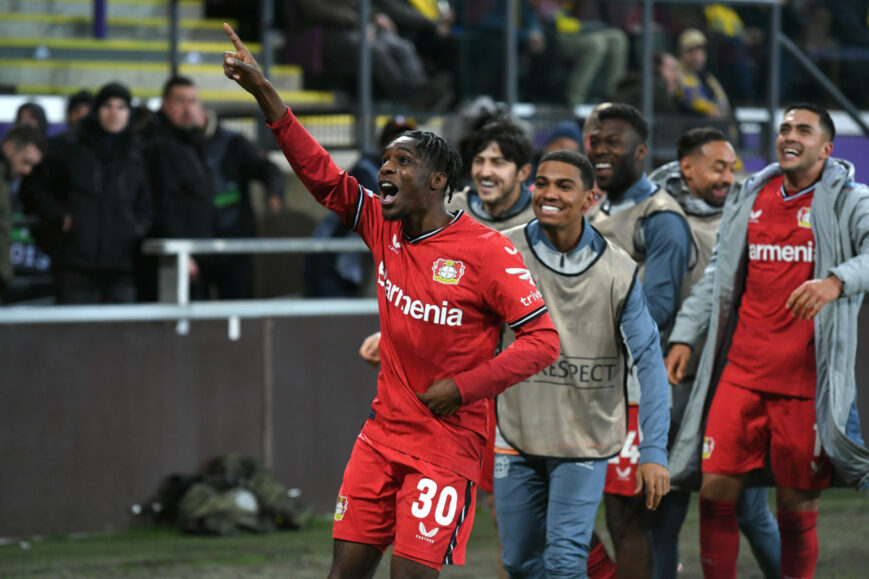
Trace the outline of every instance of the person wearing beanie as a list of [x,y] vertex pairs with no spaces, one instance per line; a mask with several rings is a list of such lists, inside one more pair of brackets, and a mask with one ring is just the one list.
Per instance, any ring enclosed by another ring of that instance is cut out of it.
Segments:
[[559,122],[544,144],[542,151],[545,154],[557,150],[570,150],[582,152],[582,134],[576,122],[572,120],[568,120]]
[[51,257],[57,285],[56,296],[58,303],[130,303],[136,298],[134,268],[140,244],[151,223],[151,199],[144,158],[138,141],[130,129],[131,93],[125,86],[118,83],[108,83],[95,96],[93,109],[80,123],[78,127],[51,141],[45,161],[22,185],[22,199],[26,209],[39,217],[42,223],[33,233]]
[[46,137],[48,132],[48,123],[45,109],[40,105],[34,102],[28,102],[23,104],[17,109],[14,124],[17,125],[23,124],[35,127],[39,130],[43,137]]
[[68,131],[75,128],[90,112],[94,104],[94,95],[89,91],[83,89],[70,96],[67,102],[66,113],[66,122]]

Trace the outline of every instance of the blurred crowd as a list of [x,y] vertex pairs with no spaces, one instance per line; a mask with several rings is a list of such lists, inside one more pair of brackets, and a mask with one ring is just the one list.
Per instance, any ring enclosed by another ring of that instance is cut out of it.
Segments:
[[[142,241],[147,238],[247,238],[257,236],[250,184],[257,180],[266,192],[268,212],[281,212],[285,184],[283,172],[249,139],[220,125],[214,112],[205,108],[198,98],[197,88],[189,78],[177,76],[165,81],[160,109],[154,112],[143,105],[134,107],[129,87],[114,82],[104,85],[94,94],[83,90],[68,98],[65,131],[48,137],[45,111],[37,103],[26,103],[18,109],[14,124],[2,138],[0,195],[0,286],[5,304],[48,299],[60,304],[121,303],[157,300],[158,257],[142,255]],[[192,256],[188,265],[193,299],[243,299],[253,297],[253,265],[251,255]]]
[[[443,110],[483,93],[504,101],[504,38],[508,1],[496,0],[371,0],[373,17],[367,28],[377,98],[411,106]],[[643,56],[643,5],[638,3],[585,0],[519,0],[515,3],[518,51],[519,99],[524,102],[589,104],[636,95]],[[691,4],[659,2],[654,7],[653,44],[662,92],[655,100],[660,110],[719,117],[728,115],[732,107],[762,105],[768,89],[771,9],[768,5],[701,3]],[[289,0],[276,4],[275,23],[279,33],[279,60],[304,67],[306,86],[354,93],[360,32],[360,0]],[[845,87],[858,89],[864,61],[869,59],[866,0],[789,0],[781,3],[783,33]],[[784,51],[779,90],[784,101],[822,100],[827,97]],[[243,38],[260,38],[259,17],[239,0],[209,0],[205,5],[209,16],[237,18]],[[862,99],[862,91],[854,89],[852,99]]]
[[[49,298],[57,303],[123,303],[158,300],[158,257],[142,255],[141,242],[147,238],[217,238],[257,236],[257,222],[251,199],[251,182],[259,182],[266,193],[267,212],[279,214],[285,189],[284,176],[259,147],[240,134],[223,128],[200,101],[193,81],[177,76],[166,81],[158,111],[134,103],[128,87],[110,82],[93,93],[84,89],[68,98],[65,132],[49,136],[45,111],[36,102],[21,105],[12,128],[2,138],[0,193],[0,288],[5,304]],[[493,0],[372,0],[373,15],[366,32],[371,43],[375,97],[400,112],[448,113],[446,123],[459,126],[448,137],[461,148],[492,114],[503,113],[504,39],[508,2]],[[768,84],[769,8],[764,6],[670,5],[655,5],[653,102],[656,114],[682,120],[657,124],[650,144],[655,167],[673,159],[675,142],[684,130],[707,124],[723,131],[734,144],[741,145],[734,108],[762,104]],[[575,106],[610,101],[642,106],[642,6],[633,4],[570,0],[520,0],[517,5],[519,100]],[[276,2],[280,60],[304,67],[306,88],[355,91],[358,50],[360,41],[359,0]],[[783,32],[820,59],[826,51],[868,48],[867,2],[796,0],[783,3]],[[254,297],[253,260],[250,255],[196,256],[189,260],[192,298],[244,299]],[[358,255],[307,255],[302,266],[306,295],[358,295],[364,284],[364,268]],[[238,17],[243,36],[257,38],[258,17],[236,0],[208,0],[207,15]],[[782,101],[819,98],[802,87],[794,62],[784,53],[781,78]],[[364,151],[353,173],[373,189],[380,151]],[[580,142],[580,119],[566,118],[553,136]],[[327,217],[312,234],[321,238],[346,236],[340,224]],[[392,131],[416,126],[413,121],[396,116],[382,132],[388,143]],[[543,135],[531,135],[539,155],[544,151]]]

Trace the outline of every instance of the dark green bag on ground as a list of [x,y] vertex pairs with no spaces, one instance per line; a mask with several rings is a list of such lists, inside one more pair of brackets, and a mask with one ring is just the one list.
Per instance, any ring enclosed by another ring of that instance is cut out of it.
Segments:
[[269,532],[279,529],[298,529],[304,527],[312,518],[312,507],[305,503],[272,476],[270,472],[255,458],[235,453],[229,454],[209,461],[201,481],[189,487],[178,505],[178,522],[183,531],[191,533],[225,535],[243,532]]

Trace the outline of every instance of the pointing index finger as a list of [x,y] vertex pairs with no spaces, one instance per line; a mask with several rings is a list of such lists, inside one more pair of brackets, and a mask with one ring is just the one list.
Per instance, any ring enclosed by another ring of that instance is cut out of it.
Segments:
[[240,51],[245,50],[245,47],[241,40],[228,23],[223,23],[223,28],[226,33],[229,37],[236,49]]

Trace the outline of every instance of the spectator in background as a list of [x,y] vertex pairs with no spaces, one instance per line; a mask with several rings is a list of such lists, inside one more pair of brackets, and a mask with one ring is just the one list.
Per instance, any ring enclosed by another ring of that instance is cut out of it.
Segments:
[[[582,136],[578,125],[575,120],[566,120],[558,123],[555,128],[547,137],[540,151],[536,152],[531,171],[523,184],[529,187],[533,184],[536,173],[538,163],[540,158],[550,152],[557,150],[569,150],[583,153],[583,145]],[[591,201],[594,202],[594,194]]]
[[699,29],[689,28],[682,32],[678,41],[680,64],[677,99],[679,106],[682,111],[704,116],[714,119],[725,119],[729,117],[731,112],[728,98],[723,88],[713,75],[706,70],[707,60],[707,41],[705,36]]
[[[399,35],[395,22],[383,11],[379,0],[374,0],[373,5],[373,19],[366,29],[371,46],[372,72],[376,88],[389,98],[423,108],[444,108],[452,98],[450,88],[431,83],[419,55],[411,42]],[[323,44],[325,67],[332,74],[354,79],[358,71],[358,59],[347,57],[359,53],[360,37],[360,0],[334,0],[328,3],[317,0],[296,0],[296,7],[305,27],[320,26],[324,31]]]
[[[677,98],[678,93],[679,65],[676,59],[672,54],[665,52],[658,52],[653,55],[654,76],[653,81],[653,105],[655,114],[671,115],[676,113],[678,109]],[[616,102],[623,102],[639,108],[643,108],[643,83],[642,72],[634,71],[627,74],[619,83],[613,96]]]
[[832,31],[836,40],[845,46],[869,46],[869,3],[865,0],[829,0],[826,4],[832,18]]
[[[466,31],[470,40],[469,47],[473,54],[472,69],[468,79],[470,93],[477,95],[499,95],[498,98],[504,98],[504,32],[507,21],[507,7],[511,3],[500,0],[479,0],[468,4],[466,9],[469,14]],[[540,85],[548,80],[548,75],[535,75],[536,69],[533,64],[550,65],[551,44],[547,44],[545,30],[534,8],[531,0],[518,0],[516,8],[516,39],[518,47],[520,72],[531,72],[524,75],[530,82],[519,83],[529,85],[528,90],[540,91]]]
[[21,178],[26,177],[42,161],[45,147],[44,137],[36,128],[26,125],[18,125],[8,131],[0,142],[0,298],[12,280],[13,273],[11,256],[12,210],[12,190],[17,189]]
[[574,0],[563,1],[543,0],[536,0],[535,5],[541,19],[550,30],[556,44],[559,56],[569,62],[572,67],[566,87],[566,96],[568,103],[576,105],[588,102],[591,89],[595,79],[602,70],[605,74],[604,94],[610,98],[615,90],[618,82],[623,78],[627,70],[629,41],[626,33],[618,28],[612,27],[601,21],[580,20],[585,2]]
[[93,111],[80,124],[78,128],[54,139],[43,164],[23,185],[22,196],[24,201],[42,221],[54,239],[50,252],[57,282],[57,302],[63,304],[100,303],[129,303],[135,301],[134,265],[139,246],[151,222],[151,202],[145,164],[140,145],[130,129],[130,91],[120,83],[109,83],[101,88],[94,101]]
[[48,135],[48,123],[46,114],[44,108],[40,105],[34,102],[23,103],[17,110],[15,118],[15,124],[26,124],[37,128],[44,137]]
[[[145,155],[154,198],[154,221],[149,236],[161,238],[210,238],[214,236],[214,218],[213,191],[210,174],[205,158],[205,140],[201,125],[201,110],[196,87],[188,77],[176,76],[168,79],[163,86],[161,107],[146,133]],[[142,265],[142,292],[145,300],[154,300],[157,296],[157,259],[146,258]],[[190,257],[188,272],[192,281],[191,296],[204,297],[204,292],[199,282],[199,264],[209,261],[209,256]]]
[[378,0],[377,4],[395,23],[400,33],[414,44],[430,75],[445,74],[454,79],[456,73],[455,69],[458,58],[458,40],[452,33],[452,27],[455,20],[455,13],[449,2],[441,0]]
[[[212,110],[202,110],[202,120],[205,139],[205,157],[214,194],[213,200],[215,220],[213,236],[221,238],[251,238],[257,235],[256,222],[251,199],[251,181],[258,181],[264,186],[266,194],[266,204],[271,214],[279,214],[282,208],[285,183],[283,173],[267,156],[243,135],[220,126],[216,113]],[[249,299],[253,297],[253,257],[249,254],[228,254],[214,256],[201,271],[201,284],[207,288],[215,290],[219,299]]]
[[66,112],[66,120],[67,130],[73,130],[90,112],[94,102],[94,95],[89,91],[83,89],[71,95],[67,101]]
[[558,123],[556,127],[548,137],[542,148],[542,153],[545,154],[557,150],[570,150],[578,152],[583,152],[582,135],[580,130],[575,120],[566,120]]

